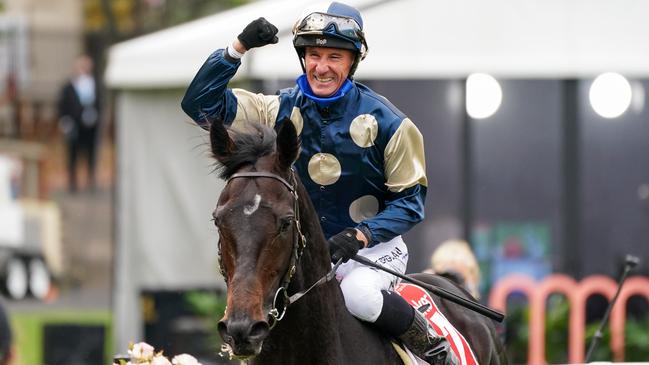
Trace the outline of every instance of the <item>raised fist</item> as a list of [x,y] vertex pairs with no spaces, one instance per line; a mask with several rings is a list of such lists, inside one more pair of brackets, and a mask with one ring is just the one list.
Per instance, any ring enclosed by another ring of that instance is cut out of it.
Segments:
[[278,29],[264,18],[261,17],[248,24],[238,36],[238,39],[247,50],[253,49],[252,48],[264,46],[268,44],[274,44],[278,42],[278,36],[277,38]]

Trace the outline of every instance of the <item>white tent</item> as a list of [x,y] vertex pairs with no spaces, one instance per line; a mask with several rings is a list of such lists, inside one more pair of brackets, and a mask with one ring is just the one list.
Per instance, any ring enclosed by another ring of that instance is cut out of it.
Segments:
[[[531,1],[499,0],[485,1],[473,0],[451,1],[411,0],[351,0],[346,2],[362,10],[370,52],[357,73],[359,78],[409,78],[462,76],[479,71],[510,77],[577,77],[612,70],[633,76],[643,76],[649,74],[649,41],[649,23],[645,18],[649,11],[649,3],[641,0],[610,1],[602,0],[537,0]],[[299,65],[288,58],[293,54],[290,29],[308,0],[268,0],[255,3],[117,45],[111,49],[106,79],[111,87],[121,88],[181,87],[186,85],[206,57],[215,49],[228,45],[246,24],[256,17],[263,16],[279,27],[281,38],[278,45],[256,50],[250,55],[237,75],[255,78],[293,78],[300,71]]]
[[[128,342],[141,339],[141,318],[137,299],[141,288],[173,288],[214,285],[218,277],[216,261],[216,230],[211,228],[209,220],[221,183],[212,174],[204,132],[192,124],[179,108],[182,92],[202,63],[213,50],[228,45],[250,20],[263,16],[280,28],[280,44],[254,50],[246,55],[237,77],[270,81],[294,79],[301,71],[291,44],[291,26],[309,0],[267,0],[254,3],[116,45],[111,48],[105,78],[109,87],[116,90],[117,110],[118,182],[115,317],[116,347],[124,349]],[[452,1],[428,0],[346,0],[363,12],[370,52],[359,68],[357,79],[460,78],[477,71],[490,73],[499,77],[552,78],[570,78],[589,77],[603,71],[616,71],[629,76],[649,77],[649,21],[649,2],[642,0],[611,1],[607,0],[472,0]]]

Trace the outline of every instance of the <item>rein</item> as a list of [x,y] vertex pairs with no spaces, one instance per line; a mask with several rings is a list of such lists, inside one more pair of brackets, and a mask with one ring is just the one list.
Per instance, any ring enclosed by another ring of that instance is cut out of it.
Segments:
[[[297,182],[294,169],[290,168],[292,184],[283,178],[273,173],[261,171],[235,173],[227,179],[226,185],[232,180],[238,178],[269,178],[274,179],[282,183],[294,197],[294,239],[292,252],[288,267],[279,287],[275,294],[271,308],[268,313],[268,317],[272,319],[271,329],[283,318],[289,305],[295,302],[314,288],[331,280],[342,260],[339,260],[330,271],[313,284],[308,289],[299,292],[289,297],[287,291],[289,285],[292,278],[296,271],[297,266],[306,246],[306,239],[301,230],[299,206],[299,199],[296,188]],[[227,274],[222,263],[221,254],[221,247],[219,243],[218,259],[221,271],[227,286]],[[277,307],[281,304],[281,308]]]

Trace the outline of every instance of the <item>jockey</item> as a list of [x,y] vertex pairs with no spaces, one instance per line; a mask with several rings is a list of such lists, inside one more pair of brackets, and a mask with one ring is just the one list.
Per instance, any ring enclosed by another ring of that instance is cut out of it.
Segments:
[[397,280],[394,276],[348,260],[358,254],[401,273],[405,273],[409,252],[401,236],[424,218],[424,206],[427,184],[423,138],[414,123],[384,97],[364,85],[353,80],[354,72],[368,50],[363,30],[363,22],[358,9],[333,1],[322,9],[307,9],[293,27],[293,43],[304,73],[298,77],[294,87],[281,90],[275,95],[255,94],[242,89],[230,89],[226,86],[241,64],[242,56],[251,49],[278,42],[277,28],[263,18],[252,21],[229,46],[212,53],[191,82],[182,101],[182,109],[202,127],[209,128],[209,121],[217,118],[234,127],[246,121],[263,123],[276,128],[287,117],[293,122],[301,139],[301,153],[294,165],[318,213],[323,231],[329,243],[333,262],[342,259],[337,275],[348,310],[359,319],[372,323],[382,331],[402,341],[417,355],[432,364],[452,364],[457,361],[444,337],[435,334],[424,317],[397,294],[390,291]]

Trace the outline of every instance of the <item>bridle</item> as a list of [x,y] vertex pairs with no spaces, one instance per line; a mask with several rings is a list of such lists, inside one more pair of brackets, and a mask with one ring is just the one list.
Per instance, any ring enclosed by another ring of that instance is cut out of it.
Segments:
[[[335,264],[328,273],[323,276],[308,288],[292,295],[289,298],[287,290],[292,278],[295,273],[300,259],[306,246],[306,239],[301,230],[299,204],[299,197],[296,190],[297,182],[295,171],[291,166],[290,173],[292,184],[287,181],[283,178],[273,173],[261,171],[245,172],[236,173],[230,176],[226,181],[226,185],[235,178],[269,178],[274,179],[280,182],[287,188],[294,198],[294,236],[292,252],[289,264],[279,287],[274,296],[272,307],[268,313],[271,330],[284,316],[288,306],[298,300],[316,287],[332,280],[338,267],[342,264],[342,259]],[[219,240],[218,251],[218,257],[221,273],[227,285],[227,279],[228,277],[222,262],[221,249],[221,245]],[[281,304],[277,302],[281,299]],[[279,309],[278,304],[282,306]]]
[[[301,230],[298,195],[296,190],[297,182],[294,169],[291,167],[290,174],[293,185],[283,178],[273,173],[261,171],[235,173],[227,179],[226,185],[235,178],[269,178],[274,179],[280,182],[287,188],[294,198],[294,236],[291,257],[286,271],[279,287],[274,297],[272,307],[269,311],[268,315],[272,322],[270,326],[271,330],[284,316],[287,308],[292,299],[288,297],[287,290],[291,280],[296,271],[297,265],[306,246],[306,239]],[[222,262],[221,249],[221,245],[219,240],[218,251],[218,257],[221,273],[227,285],[227,279],[228,277]],[[277,301],[281,299],[281,304]],[[282,308],[277,308],[279,304]]]

